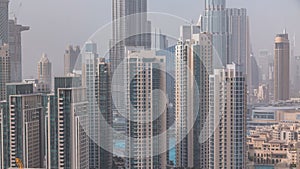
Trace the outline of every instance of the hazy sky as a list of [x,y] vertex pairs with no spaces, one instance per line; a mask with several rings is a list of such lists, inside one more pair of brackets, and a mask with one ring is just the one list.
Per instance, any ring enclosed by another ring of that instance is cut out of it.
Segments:
[[[110,22],[111,18],[111,0],[11,0],[10,5],[10,12],[11,16],[16,15],[19,23],[30,26],[31,30],[23,33],[23,78],[36,77],[36,65],[40,58],[43,52],[47,53],[50,60],[53,64],[53,71],[55,76],[63,75],[63,57],[65,48],[69,44],[76,44],[81,45],[97,30],[101,27]],[[273,43],[275,35],[282,32],[285,27],[290,35],[290,40],[296,33],[296,40],[300,38],[300,24],[299,20],[300,14],[300,0],[227,0],[227,7],[247,8],[250,17],[251,41],[255,55],[261,49],[266,49],[273,50]],[[197,21],[200,15],[203,11],[204,0],[148,0],[148,7],[150,12],[163,12],[182,17],[188,20],[192,20]],[[300,45],[297,44],[296,54],[300,56]],[[170,27],[170,29],[178,31],[179,28]]]

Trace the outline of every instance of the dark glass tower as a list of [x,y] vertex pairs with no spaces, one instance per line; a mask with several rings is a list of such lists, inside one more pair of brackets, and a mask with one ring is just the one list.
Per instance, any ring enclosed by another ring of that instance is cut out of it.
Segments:
[[0,45],[2,45],[4,43],[8,43],[8,5],[9,1],[7,0],[0,0],[0,24],[1,22],[0,27]]

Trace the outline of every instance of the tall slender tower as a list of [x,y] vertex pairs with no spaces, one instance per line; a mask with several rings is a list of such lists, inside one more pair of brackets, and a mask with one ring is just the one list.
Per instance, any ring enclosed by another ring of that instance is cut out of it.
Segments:
[[46,54],[44,54],[46,53],[42,54],[42,57],[38,63],[37,67],[38,69],[38,77],[39,83],[43,83],[44,84],[48,86],[46,87],[50,90],[51,90],[52,82],[52,65],[48,58]]
[[0,46],[0,70],[1,74],[0,79],[0,99],[1,101],[6,99],[6,83],[9,83],[10,81],[10,63],[9,48],[8,44],[3,44],[5,45]]
[[227,51],[228,53],[228,48],[227,37],[228,39],[227,24],[226,5],[226,0],[205,0],[205,10],[201,20],[201,31],[203,32],[207,32],[212,34],[212,42],[214,46],[214,53],[213,55],[214,63],[222,63],[221,65],[225,66],[227,64],[228,60],[228,56]]
[[14,20],[9,20],[9,51],[11,63],[11,82],[21,82],[22,80],[22,56],[21,33],[30,29],[28,26],[24,26],[17,24],[17,20],[16,19]]
[[76,65],[77,60],[80,54],[80,47],[78,46],[74,47],[70,45],[70,47],[69,45],[65,51],[64,58],[64,75],[67,76],[72,73],[73,73],[73,71]]
[[289,86],[290,80],[289,76],[290,66],[289,59],[290,61],[290,46],[288,36],[288,35],[285,30],[283,33],[284,34],[280,34],[276,35],[275,41],[274,58],[274,99],[275,101],[282,100],[288,100],[289,98]]
[[151,48],[151,34],[149,33],[151,30],[151,23],[147,19],[147,0],[112,0],[112,6],[113,32],[113,38],[111,42],[110,51],[110,60],[112,63],[112,73],[116,69],[118,65],[122,62],[125,56],[125,46],[131,46],[135,47],[138,46],[142,46],[146,48]]
[[167,147],[166,134],[166,108],[167,102],[161,94],[166,92],[166,88],[165,59],[163,56],[156,56],[154,51],[130,51],[127,60],[127,94],[126,92],[127,100],[127,125],[126,154],[129,158],[126,165],[126,169],[133,169],[131,168],[142,169],[146,168],[151,169],[158,168],[165,169],[167,164],[166,147]]
[[213,63],[212,58],[213,52],[211,41],[211,34],[199,33],[197,34],[192,34],[192,38],[185,41],[179,41],[176,47],[176,80],[175,93],[176,135],[177,143],[176,148],[176,163],[177,167],[203,168],[207,168],[208,160],[208,138],[207,132],[208,102],[208,77],[212,72],[212,67]]
[[209,94],[209,132],[214,134],[210,137],[209,146],[210,144],[209,155],[209,169],[224,168],[228,168],[237,169],[246,168],[245,164],[246,156],[246,102],[246,84],[245,77],[240,67],[234,64],[229,64],[226,68],[220,69],[215,69],[214,74],[210,76],[209,83],[210,83]]
[[228,43],[228,56],[227,63],[229,64],[233,62],[240,65],[244,73],[245,72],[246,73],[247,64],[249,61],[250,54],[248,53],[249,51],[249,47],[248,26],[248,21],[247,10],[244,8],[240,9],[234,8],[228,8],[230,9],[226,9],[227,21]]
[[80,168],[85,169],[89,169],[89,149],[88,126],[88,103],[86,95],[86,90],[80,85],[80,79],[75,77],[56,77],[54,81],[55,86],[54,89],[54,94],[49,95],[48,104],[47,133],[48,139],[46,139],[47,145],[47,168],[55,169],[56,168],[64,168],[75,169]]
[[100,162],[100,169],[108,169],[112,168],[113,146],[112,129],[111,131],[112,123],[112,108],[111,110],[112,103],[111,88],[110,90],[111,84],[111,78],[110,63],[106,62],[104,58],[99,58],[97,65],[97,86],[98,90],[97,103],[99,108],[100,128]]
[[86,89],[86,93],[88,102],[89,120],[89,137],[90,135],[89,152],[90,156],[89,157],[89,167],[94,169],[95,168],[99,168],[100,166],[100,147],[99,143],[100,143],[99,137],[100,139],[99,130],[100,124],[99,109],[97,103],[97,94],[98,90],[96,77],[97,75],[97,60],[98,56],[97,51],[97,44],[92,42],[87,42],[86,41],[84,50],[82,54],[82,81],[83,87],[87,88]]
[[0,24],[1,22],[0,27],[0,45],[2,45],[4,43],[8,43],[8,7],[9,1],[7,0],[0,0]]

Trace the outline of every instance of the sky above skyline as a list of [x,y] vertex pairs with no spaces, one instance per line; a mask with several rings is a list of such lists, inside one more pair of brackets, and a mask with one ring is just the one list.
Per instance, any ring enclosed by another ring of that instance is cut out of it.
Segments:
[[[43,52],[47,54],[52,63],[54,76],[63,76],[63,57],[66,45],[73,44],[82,46],[94,32],[111,21],[111,0],[53,0],[49,1],[31,0],[10,0],[10,16],[16,15],[20,24],[31,26],[31,30],[23,33],[22,39],[23,51],[23,78],[36,78],[37,63],[40,59]],[[281,33],[285,27],[289,35],[290,41],[296,34],[296,43],[300,36],[300,23],[298,18],[300,15],[300,0],[295,0],[227,0],[227,8],[247,8],[250,19],[250,25],[251,41],[254,53],[257,54],[260,49],[267,49],[273,51],[274,38],[277,33]],[[161,12],[166,13],[197,22],[199,17],[203,12],[204,0],[165,0],[161,1],[155,0],[148,0],[148,12]],[[168,27],[162,30],[164,33],[170,31],[177,31],[179,34],[179,27]],[[300,56],[300,45],[296,44],[295,54]]]

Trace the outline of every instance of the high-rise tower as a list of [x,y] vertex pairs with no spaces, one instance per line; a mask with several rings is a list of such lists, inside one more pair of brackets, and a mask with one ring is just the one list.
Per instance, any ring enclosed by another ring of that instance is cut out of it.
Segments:
[[0,0],[0,24],[1,22],[0,27],[0,45],[2,45],[4,43],[8,43],[8,7],[9,1],[7,0]]
[[74,47],[72,46],[68,46],[66,50],[65,49],[64,60],[64,75],[67,76],[72,73],[73,73],[73,71],[76,65],[77,60],[80,54],[80,47],[78,46]]
[[118,65],[122,62],[125,56],[125,46],[131,46],[135,47],[138,46],[142,46],[146,48],[151,48],[151,36],[150,32],[151,28],[151,23],[147,19],[147,0],[113,0],[112,3],[113,32],[111,44],[110,48],[110,60],[112,63],[112,73],[116,69]]
[[226,9],[227,21],[228,43],[228,55],[227,64],[231,64],[233,62],[240,65],[242,69],[242,71],[246,73],[247,65],[250,61],[249,45],[248,26],[249,26],[248,21],[247,10],[244,8],[240,9],[236,8],[228,8],[230,9]]
[[167,162],[166,150],[167,145],[166,136],[166,107],[167,103],[162,94],[166,92],[165,58],[162,56],[156,56],[154,51],[130,51],[127,60],[127,65],[126,69],[127,75],[126,95],[127,99],[127,127],[126,134],[127,132],[126,147],[126,154],[129,158],[125,167],[129,169],[135,168],[137,169],[150,168],[152,169],[157,168],[165,169]]
[[51,91],[52,79],[52,65],[48,58],[46,54],[43,54],[42,57],[38,63],[37,67],[38,69],[38,77],[39,83],[41,83],[45,84],[50,91]]
[[75,169],[79,168],[86,169],[90,168],[89,165],[89,149],[88,126],[88,103],[86,95],[86,90],[81,86],[79,77],[56,77],[54,81],[54,94],[49,95],[48,104],[47,127],[47,140],[46,138],[47,146],[47,168],[64,168]]
[[110,86],[111,88],[111,80],[110,63],[106,62],[104,58],[99,58],[97,64],[97,76],[96,80],[98,93],[97,99],[97,103],[99,108],[100,128],[100,142],[99,146],[101,146],[100,149],[100,169],[105,168],[112,168],[113,148],[113,140],[112,135],[113,133],[111,129],[112,125],[112,112],[111,105],[112,107],[111,91]]
[[176,130],[176,142],[178,143],[176,146],[176,167],[207,168],[208,158],[208,147],[207,123],[208,111],[208,77],[211,72],[212,74],[212,67],[213,63],[212,58],[213,51],[211,41],[211,35],[204,33],[199,33],[190,35],[193,38],[183,41],[178,41],[176,48],[176,65],[175,98]]
[[246,84],[245,77],[240,67],[234,64],[229,64],[226,68],[220,69],[215,69],[214,74],[209,76],[209,133],[213,133],[209,140],[209,167],[205,167],[210,169],[223,168],[228,168],[237,169],[246,168],[245,164],[246,156],[246,102]]
[[9,50],[11,65],[11,82],[21,82],[22,80],[22,53],[21,36],[21,32],[31,29],[27,26],[18,25],[16,20],[9,20]]
[[213,58],[215,60],[214,63],[218,63],[219,62],[223,64],[221,65],[225,65],[228,61],[227,53],[228,51],[228,45],[227,41],[228,37],[227,26],[226,20],[227,22],[226,7],[226,0],[205,0],[205,10],[201,20],[201,31],[203,32],[207,32],[212,34],[212,43],[214,47],[214,51]]
[[100,144],[99,146],[100,140],[99,130],[100,128],[100,123],[99,108],[97,104],[97,97],[98,90],[96,77],[97,75],[97,60],[98,56],[97,51],[97,44],[90,41],[91,42],[86,42],[85,45],[84,49],[82,53],[82,84],[83,86],[86,90],[86,94],[88,102],[88,110],[89,126],[88,128],[90,140],[89,147],[89,167],[94,169],[95,168],[99,168],[100,166]]
[[283,32],[285,33],[276,35],[275,41],[274,56],[274,99],[275,101],[282,100],[288,100],[289,98],[289,83],[290,78],[289,80],[290,73],[289,75],[290,67],[290,49],[288,35],[285,31]]
[[5,100],[6,98],[6,83],[9,83],[10,81],[10,63],[9,48],[8,44],[4,44],[2,47],[0,44],[0,70],[1,74],[0,79],[0,100]]

